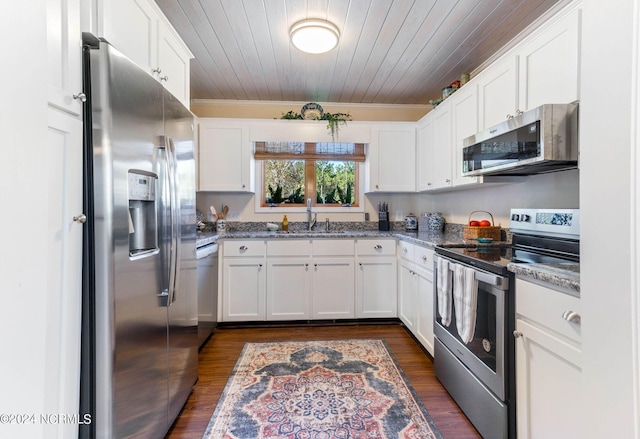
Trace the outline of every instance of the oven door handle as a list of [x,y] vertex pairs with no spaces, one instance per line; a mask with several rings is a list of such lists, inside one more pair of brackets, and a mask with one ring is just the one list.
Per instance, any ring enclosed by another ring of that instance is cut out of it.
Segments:
[[[488,285],[493,286],[502,290],[507,290],[509,287],[509,278],[501,276],[479,270],[472,266],[475,270],[475,277],[477,281]],[[452,261],[447,258],[443,258],[449,262],[449,270],[453,271],[455,264],[469,266],[469,265]],[[443,257],[437,255],[435,257]]]

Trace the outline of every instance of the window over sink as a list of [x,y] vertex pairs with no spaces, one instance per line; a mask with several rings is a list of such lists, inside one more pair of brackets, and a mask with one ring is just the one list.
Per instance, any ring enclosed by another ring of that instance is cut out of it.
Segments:
[[365,159],[364,144],[328,142],[317,143],[302,142],[255,142],[255,157],[257,166],[256,179],[256,192],[260,194],[260,199],[256,198],[258,210],[278,208],[294,211],[298,208],[306,209],[306,199],[311,198],[314,207],[330,210],[360,208],[362,198],[361,165]]

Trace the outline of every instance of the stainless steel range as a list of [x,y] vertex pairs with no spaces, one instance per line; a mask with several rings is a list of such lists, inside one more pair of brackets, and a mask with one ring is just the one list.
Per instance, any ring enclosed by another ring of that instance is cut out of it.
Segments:
[[516,434],[515,401],[515,348],[513,335],[515,315],[514,275],[506,269],[510,262],[562,263],[579,261],[579,209],[511,209],[510,229],[513,234],[511,243],[482,243],[436,247],[434,292],[435,300],[435,314],[434,331],[436,337],[434,359],[436,375],[482,436],[488,438],[514,438]]

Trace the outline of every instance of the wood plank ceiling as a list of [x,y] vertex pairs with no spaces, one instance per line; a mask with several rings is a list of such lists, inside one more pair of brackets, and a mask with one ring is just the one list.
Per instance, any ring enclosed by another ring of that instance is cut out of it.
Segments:
[[[427,104],[441,95],[441,89],[467,72],[471,72],[560,0],[155,0],[196,57],[191,62],[191,99],[212,99],[397,104]],[[341,38],[337,48],[325,54],[308,55],[293,47],[289,39],[289,29],[294,23],[307,18],[321,18],[332,22],[340,28]]]

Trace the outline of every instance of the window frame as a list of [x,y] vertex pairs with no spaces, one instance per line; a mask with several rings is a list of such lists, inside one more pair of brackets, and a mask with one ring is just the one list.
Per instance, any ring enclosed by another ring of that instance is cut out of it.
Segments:
[[[283,159],[286,160],[297,160],[305,162],[305,199],[309,198],[308,183],[313,180],[312,196],[313,203],[312,205],[314,212],[330,212],[337,213],[364,212],[364,166],[366,162],[355,162],[355,181],[358,188],[354,188],[355,192],[355,200],[357,204],[350,206],[344,206],[336,204],[320,204],[316,203],[315,185],[315,163],[316,159]],[[285,203],[273,206],[266,204],[264,182],[264,159],[255,159],[255,212],[258,213],[287,213],[306,212],[306,204],[293,204]],[[307,173],[309,167],[313,168],[314,179],[310,180]],[[319,161],[341,161],[339,158],[323,158]],[[277,160],[281,158],[274,157],[273,160]],[[347,159],[342,161],[353,161]]]

